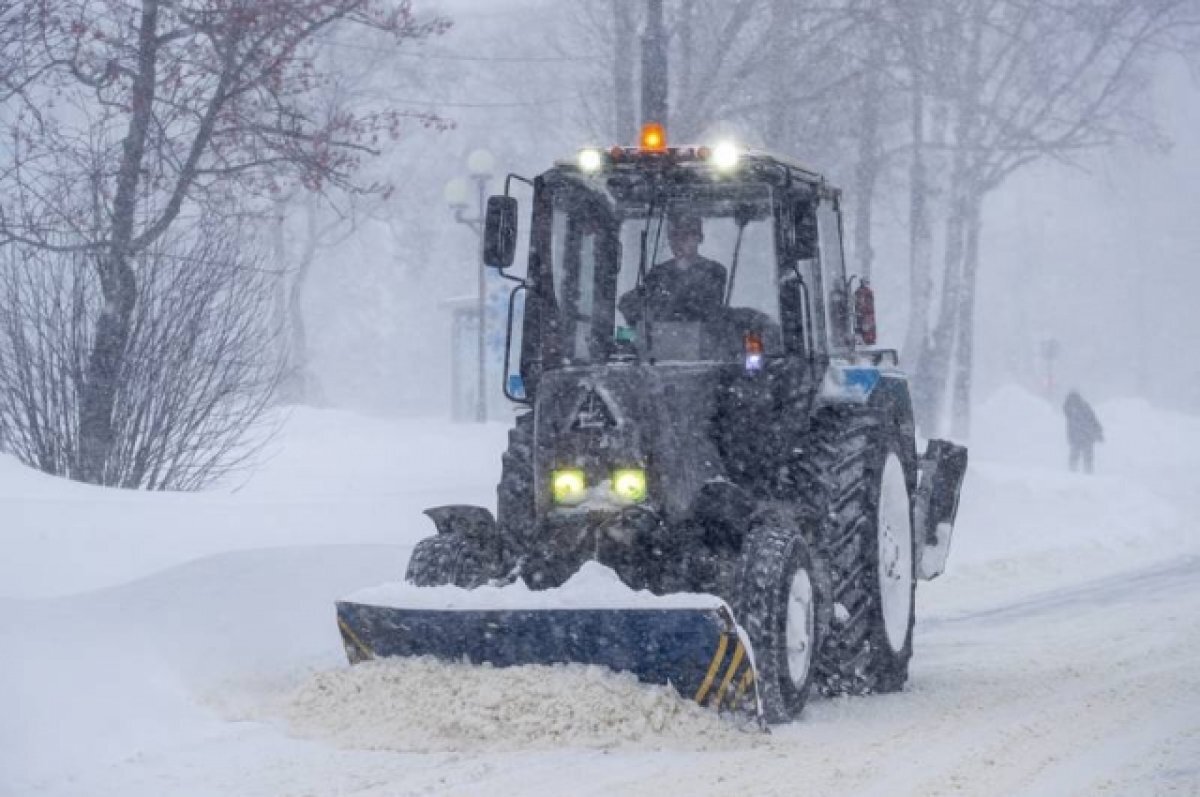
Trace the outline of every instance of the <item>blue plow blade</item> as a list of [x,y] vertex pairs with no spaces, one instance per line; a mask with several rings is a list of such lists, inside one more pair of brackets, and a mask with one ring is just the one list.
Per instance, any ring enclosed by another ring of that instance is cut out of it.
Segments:
[[336,619],[351,664],[382,657],[432,656],[447,661],[465,661],[499,667],[575,663],[601,666],[632,673],[642,682],[673,686],[679,694],[711,708],[761,717],[753,664],[727,607],[648,609],[435,610],[398,608],[338,601]]

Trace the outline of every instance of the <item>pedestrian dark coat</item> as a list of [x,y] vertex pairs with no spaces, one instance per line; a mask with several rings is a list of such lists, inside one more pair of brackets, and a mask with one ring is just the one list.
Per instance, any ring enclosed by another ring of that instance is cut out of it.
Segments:
[[1070,391],[1064,403],[1063,410],[1066,418],[1069,453],[1069,466],[1072,471],[1077,469],[1081,461],[1085,472],[1091,473],[1093,469],[1094,445],[1104,440],[1103,429],[1091,405],[1079,395],[1078,391]]
[[1078,445],[1090,445],[1104,440],[1103,429],[1091,405],[1075,391],[1071,391],[1066,398],[1063,409],[1066,417],[1068,442],[1073,446]]

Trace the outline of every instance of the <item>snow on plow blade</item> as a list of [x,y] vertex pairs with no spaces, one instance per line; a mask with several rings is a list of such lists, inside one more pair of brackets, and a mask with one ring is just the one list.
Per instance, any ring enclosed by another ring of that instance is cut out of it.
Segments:
[[386,656],[431,656],[450,661],[467,661],[501,667],[532,664],[582,663],[630,672],[643,682],[673,686],[679,694],[706,706],[760,716],[752,659],[727,607],[723,605],[696,608],[498,609],[475,610],[404,608],[343,601],[337,603],[338,626],[351,664]]

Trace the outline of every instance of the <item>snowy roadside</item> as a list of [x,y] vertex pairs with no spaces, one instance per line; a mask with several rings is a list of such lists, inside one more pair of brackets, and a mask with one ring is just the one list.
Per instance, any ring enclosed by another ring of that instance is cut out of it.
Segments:
[[[109,492],[49,479],[0,460],[0,499],[9,507],[0,594],[0,795],[178,795],[579,793],[698,794],[737,788],[768,794],[806,788],[814,793],[1086,793],[1094,782],[1075,768],[1127,743],[1146,752],[1141,771],[1120,756],[1103,772],[1117,794],[1200,791],[1200,775],[1183,765],[1200,747],[1200,687],[1190,665],[1200,653],[1200,593],[1186,552],[1200,553],[1194,530],[1200,421],[1129,402],[1100,409],[1110,435],[1095,478],[1067,474],[1061,466],[1061,424],[1055,408],[1012,390],[982,407],[949,573],[919,590],[917,640],[910,687],[898,696],[813,702],[802,722],[750,740],[616,676],[569,670],[514,678],[426,665],[385,673],[347,670],[333,620],[333,600],[400,575],[410,543],[432,529],[419,510],[444,501],[491,503],[505,428],[374,420],[333,412],[299,412],[285,430],[277,457],[238,491],[187,496]],[[468,710],[489,694],[491,715]],[[1029,728],[1029,740],[1005,730]],[[498,747],[490,737],[513,730]]]
[[502,424],[470,425],[424,419],[382,420],[339,411],[299,409],[289,413],[284,433],[267,448],[269,457],[259,470],[227,488],[192,494],[138,492],[102,489],[44,476],[0,454],[0,512],[5,518],[7,549],[0,559],[0,598],[40,598],[66,595],[120,585],[202,557],[234,550],[303,545],[346,544],[388,544],[408,546],[432,531],[432,524],[420,514],[424,508],[446,503],[494,503],[495,471],[508,429]]
[[1200,515],[1200,418],[1155,410],[1143,401],[1121,400],[1100,407],[1110,441],[1099,448],[1097,474],[1090,476],[1068,472],[1062,415],[1057,407],[1017,389],[1007,387],[977,409],[969,473],[964,489],[950,563],[946,575],[921,587],[919,619],[976,611],[1026,595],[1048,592],[1177,559],[1200,549]]

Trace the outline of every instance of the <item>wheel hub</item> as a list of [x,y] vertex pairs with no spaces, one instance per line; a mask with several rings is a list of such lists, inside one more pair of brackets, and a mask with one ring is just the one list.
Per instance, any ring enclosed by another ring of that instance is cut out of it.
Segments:
[[908,492],[902,464],[896,454],[888,454],[883,470],[878,512],[878,554],[881,612],[889,645],[895,653],[901,651],[907,639],[912,608],[913,561],[912,529]]
[[815,629],[813,590],[808,571],[802,570],[793,577],[790,587],[786,612],[786,651],[789,676],[796,687],[801,687],[806,681],[813,652],[812,645]]

